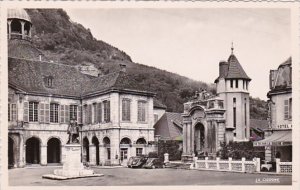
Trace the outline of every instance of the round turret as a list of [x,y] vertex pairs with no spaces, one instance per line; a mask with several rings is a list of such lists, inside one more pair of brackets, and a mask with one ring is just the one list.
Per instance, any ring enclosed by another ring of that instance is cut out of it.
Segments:
[[8,9],[7,15],[8,33],[8,39],[17,39],[30,40],[31,38],[31,29],[32,25],[31,20],[29,16],[26,11],[27,10],[21,9]]

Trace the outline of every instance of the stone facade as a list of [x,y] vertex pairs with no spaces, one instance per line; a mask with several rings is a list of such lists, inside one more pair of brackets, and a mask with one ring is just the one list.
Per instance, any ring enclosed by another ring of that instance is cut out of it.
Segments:
[[[37,164],[46,165],[56,157],[51,153],[52,159],[46,154],[54,150],[53,145],[49,144],[49,139],[56,139],[59,144],[57,152],[60,156],[55,162],[60,163],[64,163],[64,146],[66,145],[68,137],[67,131],[68,123],[57,122],[59,123],[45,122],[41,122],[40,118],[37,122],[24,122],[24,103],[33,101],[38,103],[39,107],[42,103],[48,105],[52,102],[62,105],[77,105],[79,110],[84,105],[91,105],[96,102],[102,102],[109,99],[111,103],[110,115],[112,119],[108,122],[101,122],[95,123],[93,120],[91,124],[83,123],[80,132],[80,140],[87,139],[89,151],[83,151],[84,162],[88,162],[92,165],[101,164],[125,164],[127,159],[131,156],[136,156],[137,147],[143,155],[153,151],[155,147],[147,142],[154,142],[153,113],[153,98],[145,96],[125,94],[113,93],[84,100],[69,99],[40,96],[35,96],[16,94],[12,88],[9,88],[9,106],[14,105],[17,116],[9,121],[9,137],[12,148],[10,158],[11,165],[17,167],[23,167],[26,163],[26,154],[30,153],[34,158],[32,164]],[[123,98],[131,99],[131,116],[130,121],[122,121],[121,115],[122,107],[120,103]],[[146,121],[140,123],[137,119],[137,103],[140,99],[146,102]],[[27,144],[29,139],[34,139],[38,144],[38,148],[32,148],[32,143]],[[131,144],[125,145],[120,145],[122,138],[128,138]],[[82,112],[77,112],[77,114],[83,114],[77,118],[85,117],[86,113]],[[110,144],[105,144],[104,138],[110,139]],[[59,106],[58,116],[60,119],[62,111]],[[110,156],[108,156],[107,148],[110,148]],[[124,154],[121,159],[121,148]],[[26,150],[26,145],[31,147]],[[31,161],[27,157],[27,163]],[[86,153],[89,152],[88,160]],[[92,116],[96,113],[92,111]],[[52,149],[48,150],[50,145]],[[86,150],[87,146],[82,149]],[[142,142],[145,144],[137,144]],[[14,111],[10,109],[10,112]],[[40,111],[40,106],[38,110]]]
[[[8,69],[9,74],[8,113],[8,133],[9,138],[8,149],[9,167],[23,167],[27,164],[38,164],[45,165],[65,162],[65,149],[68,138],[67,129],[71,119],[75,119],[79,127],[79,140],[81,145],[81,161],[93,165],[113,165],[126,164],[129,157],[148,153],[155,150],[154,142],[154,93],[147,91],[137,84],[126,72],[126,66],[122,64],[120,72],[116,72],[105,75],[88,76],[78,70],[77,66],[71,66],[59,63],[47,62],[38,49],[30,41],[32,23],[25,10],[16,10],[10,9],[8,15],[8,44],[19,48],[9,48]],[[21,25],[20,30],[14,31],[16,25]],[[17,31],[20,38],[12,38]],[[24,23],[26,24],[24,32]]]
[[282,161],[292,161],[292,59],[290,58],[280,65],[277,70],[270,70],[270,91],[268,92],[269,118],[268,116],[269,124],[269,129],[265,131],[265,139],[254,144],[257,146],[265,146],[265,159],[269,161],[275,161],[276,158],[278,158]]
[[233,47],[232,49],[232,53],[229,57],[227,62],[222,60],[219,64],[219,77],[215,80],[217,91],[216,96],[212,96],[204,90],[203,92],[197,93],[194,99],[184,104],[183,123],[183,152],[182,159],[191,161],[194,155],[207,156],[215,157],[217,152],[220,148],[220,144],[224,142],[228,143],[231,141],[241,142],[239,141],[249,141],[250,135],[250,121],[249,90],[249,85],[250,79],[245,72],[237,59],[233,53]]

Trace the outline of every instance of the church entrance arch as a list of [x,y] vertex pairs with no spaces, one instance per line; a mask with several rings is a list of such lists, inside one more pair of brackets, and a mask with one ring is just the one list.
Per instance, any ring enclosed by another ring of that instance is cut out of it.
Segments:
[[52,138],[48,140],[47,145],[47,163],[60,163],[61,153],[61,143],[59,139],[56,138]]
[[196,155],[204,154],[205,138],[205,128],[203,124],[202,123],[198,123],[195,125],[194,134],[194,151]]
[[39,139],[35,137],[30,137],[26,142],[26,163],[31,164],[39,164],[40,162],[40,141]]

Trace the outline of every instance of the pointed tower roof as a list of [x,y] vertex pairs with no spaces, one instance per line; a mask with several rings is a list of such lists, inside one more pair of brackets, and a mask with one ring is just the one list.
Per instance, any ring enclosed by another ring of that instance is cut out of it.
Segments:
[[248,76],[242,67],[235,55],[232,53],[229,57],[227,63],[228,61],[228,69],[227,76],[224,77],[227,79],[242,79],[251,80],[250,76],[249,78]]

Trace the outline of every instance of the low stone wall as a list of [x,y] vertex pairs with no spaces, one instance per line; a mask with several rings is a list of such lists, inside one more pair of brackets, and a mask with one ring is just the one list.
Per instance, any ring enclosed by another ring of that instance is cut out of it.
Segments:
[[287,173],[291,174],[292,172],[292,162],[281,162],[280,159],[276,159],[276,173]]
[[209,160],[207,156],[204,160],[200,160],[196,157],[195,156],[193,164],[191,169],[211,170],[220,171],[225,171],[244,172],[251,173],[256,172],[260,172],[260,158],[256,158],[251,161],[246,161],[246,159],[242,157],[242,160],[232,160],[232,157],[227,160],[220,160],[220,158],[216,158],[216,160]]

